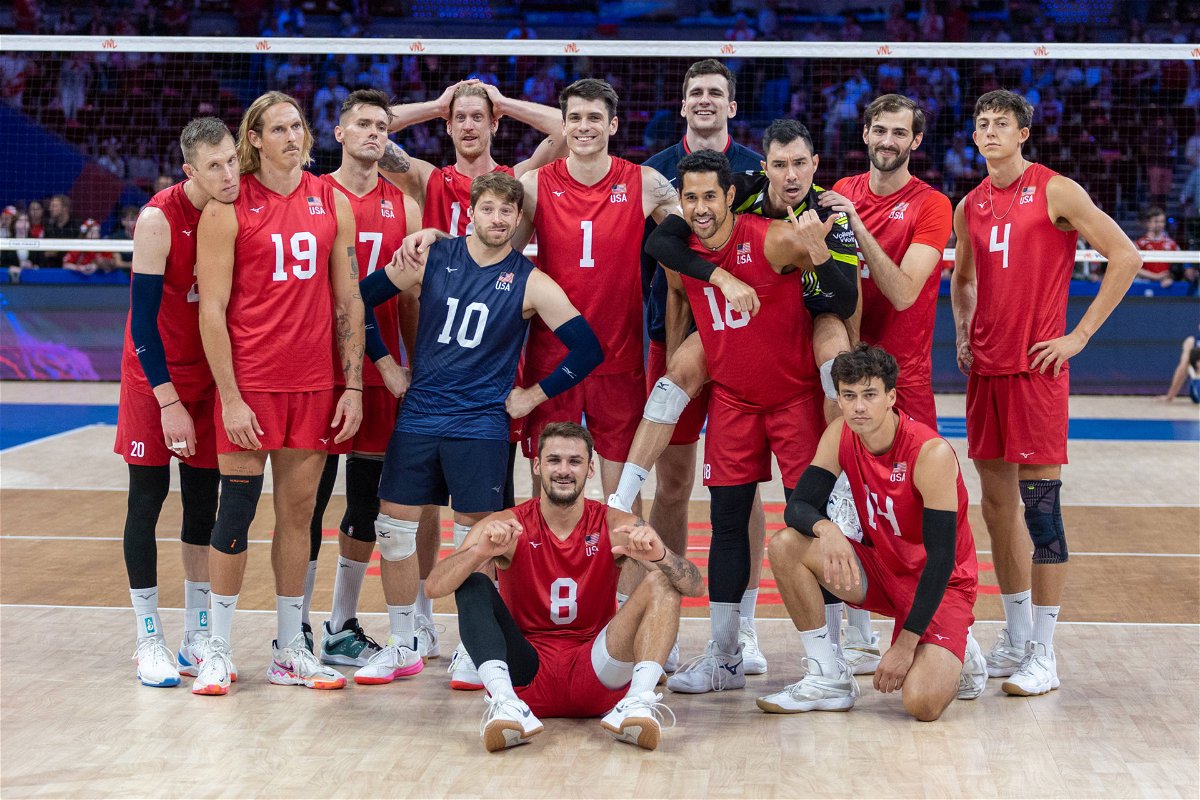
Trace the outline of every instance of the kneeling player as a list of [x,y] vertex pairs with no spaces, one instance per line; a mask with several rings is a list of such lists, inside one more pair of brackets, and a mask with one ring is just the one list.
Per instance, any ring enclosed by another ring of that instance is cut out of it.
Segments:
[[[482,732],[487,750],[494,751],[521,744],[544,729],[537,716],[603,717],[601,725],[617,739],[655,750],[659,740],[662,695],[654,692],[677,631],[681,596],[699,596],[704,589],[696,566],[667,549],[653,529],[631,515],[582,497],[585,481],[594,474],[592,435],[575,423],[561,422],[548,425],[542,432],[533,468],[541,483],[541,496],[490,516],[474,526],[456,552],[436,566],[426,584],[431,597],[456,592],[462,638],[490,694]],[[640,561],[650,573],[618,612],[614,596],[624,559]],[[498,570],[499,592],[478,570],[493,560]],[[620,525],[610,530],[609,518]]]
[[[807,673],[800,681],[757,701],[761,709],[775,713],[850,709],[859,690],[848,665],[837,657],[825,622],[821,588],[852,605],[897,619],[891,645],[874,673],[874,688],[885,693],[902,689],[904,708],[919,721],[935,721],[954,698],[973,699],[981,693],[987,678],[982,653],[970,633],[977,587],[977,566],[973,538],[967,517],[967,495],[953,449],[930,428],[893,410],[898,369],[895,360],[879,347],[860,345],[852,352],[836,357],[832,370],[843,416],[826,430],[813,460],[792,493],[784,517],[790,528],[773,537],[769,549],[772,569],[790,615],[805,644]],[[817,509],[825,509],[838,471],[847,473],[860,519],[865,521],[862,542],[849,539]]]

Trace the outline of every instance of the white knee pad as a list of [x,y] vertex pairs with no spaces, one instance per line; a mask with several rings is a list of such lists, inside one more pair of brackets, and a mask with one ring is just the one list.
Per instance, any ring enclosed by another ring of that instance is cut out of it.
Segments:
[[416,537],[419,522],[401,521],[381,513],[377,517],[375,524],[376,539],[381,558],[387,561],[402,561],[414,555],[416,551]]
[[831,401],[837,402],[838,395],[835,383],[832,376],[832,368],[834,359],[830,359],[821,364],[819,369],[821,384],[827,398]]
[[618,660],[608,652],[606,644],[607,625],[593,641],[590,655],[594,673],[599,681],[608,689],[615,690],[627,685],[631,680],[635,664]]
[[673,425],[677,423],[680,416],[690,400],[686,392],[664,375],[656,381],[655,385],[646,402],[644,409],[643,417],[652,422],[663,424]]
[[453,526],[453,541],[456,549],[460,547],[465,539],[470,530],[471,526],[454,523]]

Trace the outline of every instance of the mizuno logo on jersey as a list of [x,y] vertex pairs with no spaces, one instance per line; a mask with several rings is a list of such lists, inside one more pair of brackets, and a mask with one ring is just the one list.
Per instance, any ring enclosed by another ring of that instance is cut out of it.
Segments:
[[501,291],[507,291],[511,292],[515,277],[515,273],[510,271],[510,272],[501,273],[496,282],[494,288]]
[[259,213],[264,207],[265,209],[265,205],[263,206],[255,207],[251,207],[249,210],[254,213]]
[[984,202],[979,202],[977,205],[980,210],[986,209],[987,205],[987,201],[982,201]]
[[391,201],[384,198],[381,202],[381,214],[384,219],[393,219],[395,218],[393,205]]
[[326,215],[321,199],[315,196],[307,196],[307,203],[310,215],[313,216]]
[[613,185],[611,189],[610,199],[610,203],[627,203],[627,189],[626,184],[619,183]]
[[193,231],[190,229],[186,230],[183,230],[182,233],[186,236],[190,237],[192,235]]
[[566,192],[562,191],[552,191],[552,192],[556,197],[560,197]]
[[535,549],[540,547],[541,543],[540,542],[536,542],[530,541],[530,546]]

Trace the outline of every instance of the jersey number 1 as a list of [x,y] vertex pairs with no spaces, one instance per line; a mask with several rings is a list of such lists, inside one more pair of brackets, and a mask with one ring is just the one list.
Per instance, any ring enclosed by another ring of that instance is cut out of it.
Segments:
[[580,268],[595,268],[595,262],[593,258],[593,221],[589,220],[581,220],[580,225],[583,233],[582,254],[579,264]]

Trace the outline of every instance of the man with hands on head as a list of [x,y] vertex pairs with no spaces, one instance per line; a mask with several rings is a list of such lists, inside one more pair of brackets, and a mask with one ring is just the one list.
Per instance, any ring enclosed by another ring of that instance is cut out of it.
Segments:
[[[540,495],[514,508],[491,515],[474,525],[456,552],[436,565],[426,584],[433,597],[455,593],[462,637],[488,689],[488,708],[480,729],[487,750],[495,751],[522,744],[544,729],[538,717],[603,717],[601,726],[618,740],[652,750],[658,746],[665,707],[655,689],[663,673],[662,666],[677,633],[681,597],[703,594],[703,581],[695,565],[666,548],[654,530],[632,515],[583,497],[585,482],[594,474],[592,437],[583,427],[571,422],[552,422],[542,430],[533,467],[541,486]],[[615,592],[623,561],[637,560],[649,573],[618,611]],[[498,570],[499,590],[480,570],[493,562]]]

